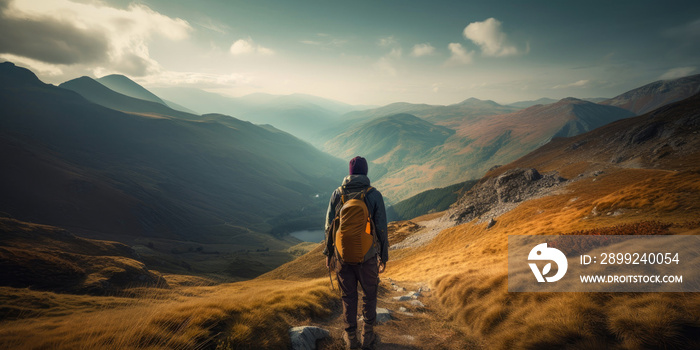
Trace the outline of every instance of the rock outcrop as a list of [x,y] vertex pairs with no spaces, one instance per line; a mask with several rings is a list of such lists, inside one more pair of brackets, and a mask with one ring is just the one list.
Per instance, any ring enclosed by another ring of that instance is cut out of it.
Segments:
[[459,224],[479,218],[485,220],[492,219],[514,208],[517,204],[526,200],[541,196],[567,180],[554,173],[541,174],[535,169],[515,168],[507,171],[496,177],[489,178],[476,185],[459,200],[448,212],[449,218]]

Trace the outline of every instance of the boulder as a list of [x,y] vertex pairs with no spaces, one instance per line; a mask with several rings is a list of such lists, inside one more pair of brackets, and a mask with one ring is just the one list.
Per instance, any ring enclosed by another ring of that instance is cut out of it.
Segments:
[[377,313],[376,320],[377,324],[382,324],[387,322],[391,320],[392,319],[391,314],[391,310],[384,308],[377,308]]
[[291,346],[293,350],[316,350],[316,341],[328,337],[330,334],[328,330],[313,326],[297,326],[299,327],[294,327],[289,330],[289,334],[291,339]]
[[421,308],[426,306],[421,302],[418,300],[411,300],[409,304],[412,306],[413,306]]

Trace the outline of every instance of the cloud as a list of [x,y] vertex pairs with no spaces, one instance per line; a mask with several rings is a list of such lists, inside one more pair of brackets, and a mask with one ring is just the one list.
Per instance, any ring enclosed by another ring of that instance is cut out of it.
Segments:
[[393,63],[391,59],[387,57],[382,57],[372,66],[376,69],[386,75],[391,76],[393,77],[398,75],[397,69],[395,68]]
[[447,46],[451,53],[451,56],[446,63],[449,64],[468,64],[472,62],[474,53],[473,51],[467,51],[461,44],[457,43],[451,43]]
[[393,46],[398,44],[398,40],[392,35],[387,37],[381,38],[379,39],[378,44],[380,46],[386,47],[387,46]]
[[321,33],[317,33],[316,35],[318,38],[314,40],[301,40],[300,42],[306,45],[319,46],[336,47],[340,47],[347,43],[347,40],[339,39],[331,37],[329,34]]
[[669,70],[659,77],[659,79],[664,80],[669,80],[676,79],[688,76],[692,73],[696,71],[696,67],[678,67]]
[[435,48],[429,43],[424,43],[420,44],[415,44],[412,50],[411,55],[415,57],[419,57],[424,56],[431,55],[435,52]]
[[11,54],[0,54],[0,62],[7,61],[11,62],[18,66],[28,68],[35,73],[39,75],[50,76],[59,76],[64,74],[63,70],[59,67],[57,65],[45,63],[45,62]]
[[700,18],[693,21],[679,26],[677,26],[666,30],[665,34],[668,36],[675,37],[681,39],[695,39],[700,38]]
[[249,84],[253,81],[252,77],[242,74],[212,74],[196,72],[187,72],[161,71],[159,73],[135,79],[137,82],[146,86],[188,86],[206,89],[218,88]]
[[393,48],[388,55],[388,57],[397,59],[402,57],[402,50],[399,46],[399,48]]
[[131,4],[125,9],[110,7],[102,2],[88,3],[78,3],[65,0],[40,1],[36,0],[16,1],[3,0],[0,4],[0,53],[16,55],[51,64],[64,65],[78,65],[83,64],[102,69],[109,69],[133,76],[143,75],[159,69],[158,63],[151,59],[148,50],[148,43],[155,36],[173,40],[181,40],[187,38],[192,29],[187,21],[177,18],[171,18],[154,11],[145,5]]
[[237,56],[256,54],[265,55],[272,55],[276,52],[268,48],[264,47],[260,45],[256,45],[250,37],[246,39],[240,39],[234,42],[231,46],[229,51],[232,55]]
[[567,84],[557,85],[552,88],[554,89],[558,89],[576,87],[583,87],[587,86],[590,82],[589,80],[580,80],[573,83]]
[[470,40],[479,46],[484,56],[489,56],[500,57],[504,56],[515,55],[519,53],[516,47],[509,43],[506,34],[501,31],[501,22],[494,18],[490,18],[482,22],[473,22],[466,26],[463,32],[464,37]]

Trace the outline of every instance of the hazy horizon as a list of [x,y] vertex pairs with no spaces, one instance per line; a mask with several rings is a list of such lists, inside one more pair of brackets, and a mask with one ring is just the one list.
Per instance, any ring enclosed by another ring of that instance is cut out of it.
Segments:
[[631,4],[588,2],[584,4],[505,1],[499,4],[401,1],[339,3],[266,1],[203,1],[193,4],[187,1],[0,0],[0,58],[33,70],[43,81],[56,84],[85,75],[95,77],[122,73],[147,88],[192,87],[231,96],[265,93],[279,95],[308,94],[356,105],[383,105],[400,102],[448,105],[473,97],[505,104],[526,100],[572,97],[583,98],[610,97],[654,81],[699,73],[700,2],[674,1],[660,9],[656,2],[644,1]]

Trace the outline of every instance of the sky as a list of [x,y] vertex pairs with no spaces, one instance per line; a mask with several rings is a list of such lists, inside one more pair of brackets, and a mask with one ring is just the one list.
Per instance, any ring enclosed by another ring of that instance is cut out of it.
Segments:
[[700,73],[700,1],[408,1],[336,1],[138,0],[0,0],[0,61],[10,61],[33,70],[44,82],[56,84],[81,76],[101,77],[110,74],[124,74],[147,88],[181,86],[234,96],[256,93],[285,94],[304,93],[358,105],[383,105],[395,102],[453,104],[471,97],[505,103],[548,97],[558,99],[571,96],[580,98],[609,97],[660,79],[670,79]]

